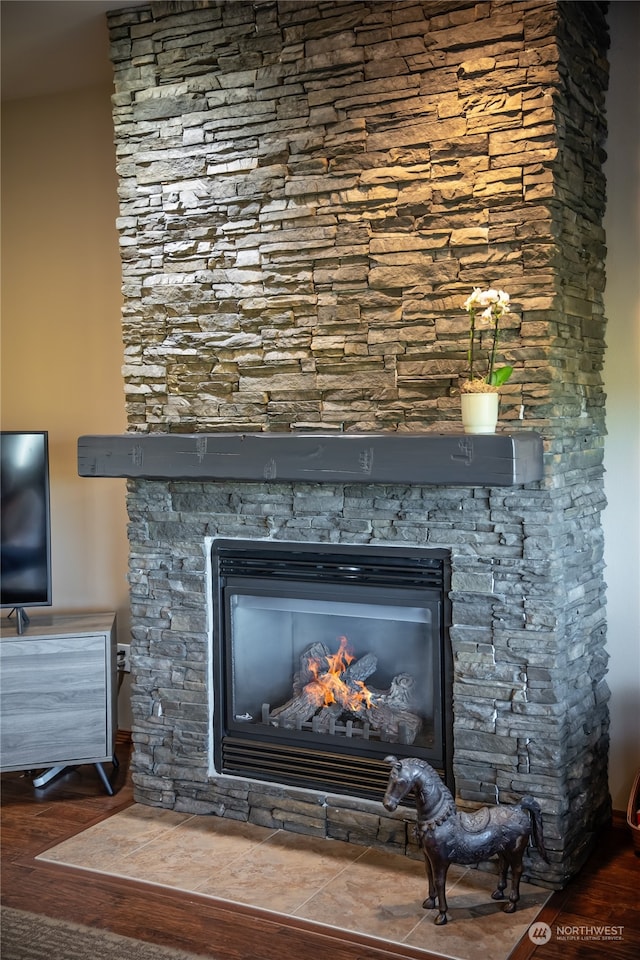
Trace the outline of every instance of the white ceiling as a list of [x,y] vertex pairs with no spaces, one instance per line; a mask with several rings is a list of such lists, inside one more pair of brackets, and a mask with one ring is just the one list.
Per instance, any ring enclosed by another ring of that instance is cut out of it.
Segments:
[[109,53],[109,43],[105,11],[138,5],[146,0],[41,0],[0,0],[1,61],[0,66],[2,100],[9,100],[64,92],[111,81],[112,75]]

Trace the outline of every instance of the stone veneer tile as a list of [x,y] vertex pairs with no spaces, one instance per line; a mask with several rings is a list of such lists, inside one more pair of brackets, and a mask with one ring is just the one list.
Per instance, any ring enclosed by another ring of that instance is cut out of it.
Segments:
[[158,840],[162,843],[169,844],[176,829],[195,817],[189,814],[179,813],[169,810],[161,810],[137,804],[89,828],[81,834],[71,838],[47,852],[43,859],[61,863],[78,861],[78,865],[92,867],[108,871],[134,853]]

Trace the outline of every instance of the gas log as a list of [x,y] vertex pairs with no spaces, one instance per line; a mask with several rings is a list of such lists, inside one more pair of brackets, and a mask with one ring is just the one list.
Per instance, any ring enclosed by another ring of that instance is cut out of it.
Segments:
[[339,721],[347,721],[347,735],[352,735],[352,721],[357,719],[362,725],[361,736],[369,737],[371,731],[375,731],[381,739],[391,742],[413,743],[423,722],[415,709],[415,681],[409,674],[401,673],[394,677],[388,690],[380,690],[366,685],[365,680],[374,673],[377,667],[377,658],[369,652],[356,660],[349,651],[346,637],[340,637],[340,649],[333,655],[324,643],[313,643],[301,654],[299,668],[293,679],[293,697],[271,711],[267,705],[262,709],[270,725],[285,729],[302,729],[303,725],[310,724],[315,733],[339,733]]

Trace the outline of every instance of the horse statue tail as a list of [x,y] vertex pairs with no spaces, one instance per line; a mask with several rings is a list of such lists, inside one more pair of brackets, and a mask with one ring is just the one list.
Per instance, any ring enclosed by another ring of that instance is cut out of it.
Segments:
[[545,863],[549,863],[548,857],[544,845],[543,828],[543,824],[540,805],[532,796],[526,796],[521,799],[520,803],[521,807],[529,813],[532,827],[532,836],[535,846]]

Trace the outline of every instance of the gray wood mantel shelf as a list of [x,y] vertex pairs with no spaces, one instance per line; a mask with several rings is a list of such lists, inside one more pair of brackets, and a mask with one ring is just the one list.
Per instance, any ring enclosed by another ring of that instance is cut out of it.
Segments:
[[418,433],[242,433],[138,434],[83,436],[78,439],[78,472],[81,477],[112,477],[155,480],[277,482],[323,482],[507,486],[538,481],[543,477],[543,449],[540,434],[525,431],[485,435]]

